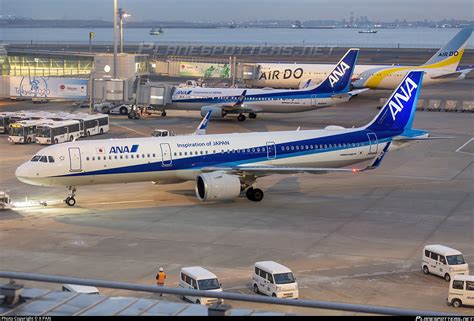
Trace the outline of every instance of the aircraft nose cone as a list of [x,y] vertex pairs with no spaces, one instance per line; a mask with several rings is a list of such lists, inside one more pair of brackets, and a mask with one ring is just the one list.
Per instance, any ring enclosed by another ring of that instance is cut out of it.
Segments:
[[15,172],[15,175],[19,181],[26,183],[29,183],[29,179],[31,179],[31,172],[29,169],[29,168],[28,164],[24,163],[17,168]]

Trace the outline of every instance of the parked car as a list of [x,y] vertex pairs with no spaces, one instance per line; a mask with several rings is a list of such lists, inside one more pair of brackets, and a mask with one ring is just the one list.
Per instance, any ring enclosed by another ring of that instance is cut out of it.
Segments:
[[33,97],[32,99],[33,103],[48,103],[49,100],[45,97]]

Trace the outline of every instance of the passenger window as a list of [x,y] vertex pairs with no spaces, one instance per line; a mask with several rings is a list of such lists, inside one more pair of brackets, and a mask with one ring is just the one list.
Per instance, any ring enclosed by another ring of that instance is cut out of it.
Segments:
[[425,257],[428,257],[429,259],[431,252],[427,250],[426,250],[425,251]]
[[464,288],[464,281],[455,280],[454,279],[452,288],[455,289],[463,290]]
[[41,156],[40,161],[41,162],[43,162],[47,163],[47,157],[45,156]]
[[187,275],[185,275],[186,281],[185,279],[186,283],[187,283],[191,285],[191,278]]
[[260,270],[256,267],[255,268],[255,274],[258,275],[259,275]]
[[474,282],[472,281],[466,281],[466,290],[470,291],[474,291]]
[[89,157],[86,157],[86,160],[89,161]]
[[446,260],[444,256],[439,256],[439,259],[442,264],[446,264]]
[[183,273],[181,273],[181,280],[185,281],[185,274]]
[[261,277],[265,279],[266,279],[267,272],[266,272],[262,270],[260,270],[260,275],[259,273],[260,277]]
[[134,157],[133,153],[130,157],[133,159]]
[[438,258],[438,254],[437,254],[433,252],[431,252],[431,259],[436,260],[437,262]]

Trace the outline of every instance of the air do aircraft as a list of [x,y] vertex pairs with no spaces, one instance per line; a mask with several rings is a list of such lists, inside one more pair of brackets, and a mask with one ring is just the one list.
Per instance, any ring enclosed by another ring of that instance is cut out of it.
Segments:
[[[415,66],[365,65],[356,65],[355,67],[352,84],[354,88],[385,89],[393,90],[410,70],[423,70],[425,73],[423,85],[427,85],[441,83],[465,78],[472,69],[457,70],[469,38],[472,33],[472,28],[465,28],[460,31],[445,45],[439,50],[423,65]],[[308,85],[308,80],[312,83],[317,83],[323,80],[333,68],[330,64],[290,64],[268,63],[260,63],[258,73],[255,78],[245,82],[248,84],[257,87],[290,88],[300,88]]]
[[[204,119],[194,135],[81,141],[75,141],[47,147],[41,150],[29,161],[18,167],[15,174],[20,181],[29,184],[43,186],[64,186],[70,189],[65,201],[70,206],[75,205],[76,186],[152,181],[161,184],[177,183],[190,180],[195,181],[195,190],[197,198],[202,201],[215,201],[236,199],[244,192],[250,201],[261,201],[264,195],[263,191],[256,187],[256,180],[260,177],[276,174],[306,173],[317,174],[332,172],[354,173],[377,168],[388,150],[400,148],[413,141],[429,139],[429,133],[423,130],[411,129],[423,75],[423,71],[413,71],[407,74],[376,117],[366,126],[348,129],[337,126],[329,126],[322,130],[306,130],[219,134],[199,134],[206,125],[210,114]],[[341,168],[372,159],[371,164],[364,168]]]
[[246,118],[245,113],[248,113],[250,118],[256,118],[257,113],[290,113],[307,111],[330,106],[345,102],[366,89],[349,91],[353,70],[358,57],[359,49],[350,49],[335,66],[331,66],[325,79],[319,84],[306,86],[301,89],[296,90],[252,89],[244,90],[236,88],[205,88],[197,87],[176,89],[172,96],[172,103],[165,109],[177,109],[200,110],[202,117],[212,110],[212,118],[222,118],[229,114],[238,114],[238,120],[243,122]]

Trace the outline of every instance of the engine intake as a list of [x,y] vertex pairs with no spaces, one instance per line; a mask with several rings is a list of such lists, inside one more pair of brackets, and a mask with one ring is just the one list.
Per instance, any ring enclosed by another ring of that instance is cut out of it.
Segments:
[[231,175],[217,172],[207,173],[199,175],[196,179],[196,183],[195,190],[197,198],[201,201],[228,200],[236,199],[240,195],[241,189],[241,185],[239,177],[235,175]]

